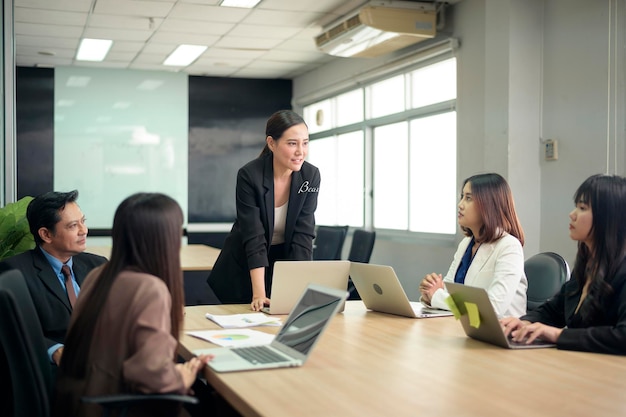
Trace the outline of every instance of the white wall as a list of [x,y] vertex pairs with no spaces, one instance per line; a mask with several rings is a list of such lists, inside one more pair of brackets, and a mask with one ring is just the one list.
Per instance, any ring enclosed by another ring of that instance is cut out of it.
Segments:
[[[543,131],[544,137],[558,139],[559,160],[552,162],[541,162],[541,250],[552,250],[563,254],[573,267],[576,247],[568,238],[568,214],[573,208],[573,194],[582,181],[591,174],[607,172],[606,151],[607,126],[608,10],[608,0],[590,2],[583,0],[547,0],[545,4],[543,87],[544,106]],[[624,21],[626,1],[615,1],[619,8],[618,13],[617,62],[619,71],[617,81],[613,83],[612,93],[617,93],[617,140],[610,143],[610,160],[617,156],[617,168],[611,163],[608,172],[624,175],[624,61]],[[617,142],[617,151],[612,150]],[[615,126],[612,119],[609,125]]]
[[[568,214],[573,206],[572,197],[578,185],[589,175],[605,172],[624,174],[624,84],[625,78],[624,25],[626,18],[626,0],[615,0],[617,21],[611,24],[617,31],[610,53],[617,55],[608,65],[609,0],[463,0],[454,7],[448,19],[454,28],[453,36],[459,39],[457,116],[458,134],[458,182],[475,173],[493,171],[498,172],[507,178],[513,190],[519,215],[526,233],[525,257],[541,251],[560,252],[572,266],[577,246],[568,237]],[[412,298],[416,298],[417,281],[428,271],[446,272],[455,248],[452,242],[409,242],[378,237],[371,262],[393,265]],[[376,60],[341,59],[294,80],[294,101],[383,63],[392,57]],[[544,161],[540,139],[558,139],[559,160]],[[607,73],[610,66],[613,85],[611,89],[609,165],[607,170]],[[344,252],[350,247],[348,239]]]

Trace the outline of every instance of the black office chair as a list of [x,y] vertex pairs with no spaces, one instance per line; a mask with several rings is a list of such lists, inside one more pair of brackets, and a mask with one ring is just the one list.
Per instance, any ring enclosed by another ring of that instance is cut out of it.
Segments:
[[[356,229],[353,234],[348,260],[352,262],[369,263],[375,242],[376,235],[376,231],[368,231],[361,229]],[[350,277],[348,283],[349,300],[359,300],[361,299]]]
[[553,252],[543,252],[535,255],[526,260],[524,266],[525,273],[528,281],[527,300],[527,311],[533,310],[558,292],[563,284],[569,279],[570,274],[570,270],[568,265],[564,258]]
[[370,259],[375,242],[376,236],[376,231],[368,231],[361,229],[356,229],[353,234],[348,260],[353,262],[368,263]]
[[[42,331],[35,308],[24,278],[19,270],[10,270],[0,274],[0,348],[0,367],[2,378],[0,405],[0,416],[28,416],[49,417],[51,413],[51,399],[53,395],[53,385],[51,367],[47,354]],[[104,417],[114,410],[120,410],[120,416],[124,416],[128,408],[141,401],[175,401],[195,404],[199,401],[194,397],[180,395],[158,394],[132,394],[128,395],[95,397],[84,398],[82,401],[100,403],[104,408]]]
[[1,411],[2,416],[41,416],[45,417],[50,415],[50,400],[52,393],[52,383],[51,366],[46,354],[46,349],[38,317],[31,297],[21,272],[17,270],[10,270],[0,274],[0,315],[2,319],[0,323],[0,343],[4,365],[2,383],[9,385],[2,389]]
[[348,226],[317,226],[316,237],[314,241],[313,260],[341,260],[343,245],[347,234]]

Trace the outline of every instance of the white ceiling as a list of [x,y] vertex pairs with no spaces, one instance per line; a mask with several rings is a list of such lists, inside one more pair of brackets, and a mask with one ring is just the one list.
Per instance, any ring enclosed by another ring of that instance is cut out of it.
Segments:
[[[14,0],[16,65],[48,67],[72,65],[150,70],[182,70],[193,75],[247,78],[292,78],[316,68],[336,58],[321,53],[315,48],[314,38],[325,26],[368,1],[361,0],[263,0],[253,9],[218,7],[220,0]],[[74,59],[80,39],[84,37],[114,40],[113,46],[103,63],[78,62]],[[203,55],[187,67],[164,67],[161,62],[181,43],[210,46]]]

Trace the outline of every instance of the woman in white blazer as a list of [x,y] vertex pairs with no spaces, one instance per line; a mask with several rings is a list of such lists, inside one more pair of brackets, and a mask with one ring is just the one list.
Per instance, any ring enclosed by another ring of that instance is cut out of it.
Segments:
[[421,300],[424,304],[442,309],[448,309],[445,299],[449,296],[445,288],[445,282],[455,282],[486,289],[489,297],[498,317],[523,315],[526,311],[526,293],[528,284],[524,271],[524,256],[522,247],[524,242],[524,233],[517,217],[510,187],[504,178],[498,174],[489,173],[472,176],[464,181],[458,209],[458,223],[466,236],[460,243],[448,272],[444,278],[441,274],[432,273],[427,275],[420,284]]

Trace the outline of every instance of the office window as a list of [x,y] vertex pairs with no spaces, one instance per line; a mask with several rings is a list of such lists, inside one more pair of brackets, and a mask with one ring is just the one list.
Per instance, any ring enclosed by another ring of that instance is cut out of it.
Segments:
[[369,96],[368,98],[370,111],[369,118],[375,118],[401,112],[405,110],[405,75],[400,75],[374,84],[369,87]]
[[325,130],[311,131],[309,161],[320,168],[322,181],[316,216],[317,224],[346,225],[412,233],[456,234],[456,216],[457,187],[456,180],[456,58],[449,58],[426,65],[410,68],[406,71],[310,105],[304,108],[304,114],[313,117],[318,109],[325,108],[331,112],[330,122],[324,121]]
[[362,130],[349,133],[315,140],[315,145],[310,147],[308,161],[320,169],[321,177],[321,183],[316,214],[316,223],[331,225],[340,224],[355,227],[363,227],[364,223],[364,144]]
[[411,104],[412,108],[416,108],[455,99],[456,97],[456,59],[449,59],[444,61],[427,66],[414,71],[410,74],[411,78]]
[[451,219],[455,219],[456,209],[457,193],[453,191],[456,187],[456,112],[449,112],[433,116],[412,120],[410,124],[410,193],[410,220],[409,231],[454,234],[457,226]]
[[373,184],[374,206],[374,227],[377,228],[406,230],[408,223],[408,157],[408,126],[407,122],[402,122],[374,128],[374,179]]
[[338,156],[336,150],[336,141],[334,137],[316,139],[314,146],[309,145],[309,151],[307,161],[313,164],[320,170],[321,180],[320,188],[318,196],[318,204],[315,215],[317,224],[336,224],[337,202],[338,189],[336,180],[337,174],[337,162]]
[[337,121],[336,126],[340,127],[364,121],[364,96],[362,88],[339,95],[336,100],[337,106]]

